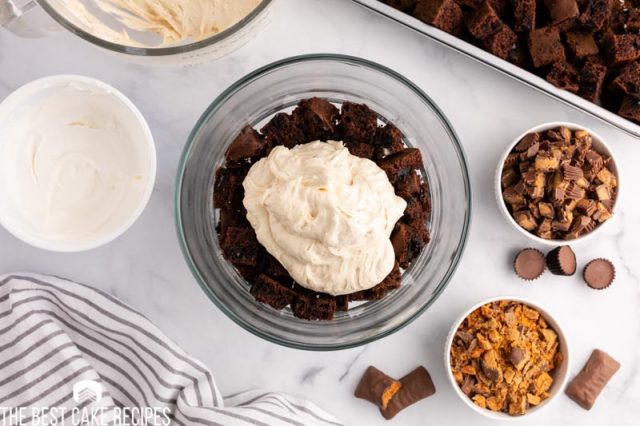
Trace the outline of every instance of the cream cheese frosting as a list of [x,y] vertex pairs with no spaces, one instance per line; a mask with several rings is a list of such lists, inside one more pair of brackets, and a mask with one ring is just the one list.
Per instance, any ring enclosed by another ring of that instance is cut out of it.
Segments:
[[247,218],[254,229],[258,240],[287,270],[296,282],[308,289],[333,295],[344,295],[371,288],[381,282],[393,269],[395,258],[390,236],[395,224],[405,211],[406,201],[397,196],[384,171],[373,162],[353,155],[338,141],[321,142],[317,141],[289,148],[276,146],[270,154],[253,165],[243,183],[245,194],[243,203],[247,211]]
[[148,44],[133,40],[132,32],[153,34],[160,37],[162,41],[157,47],[178,44],[187,40],[199,41],[225,30],[238,22],[254,10],[261,0],[50,0],[51,5],[60,13],[68,19],[79,24],[94,35],[107,41],[136,46],[143,46]]
[[0,162],[0,185],[6,217],[27,233],[43,240],[83,245],[85,241],[92,241],[108,237],[122,227],[139,207],[150,182],[155,178],[151,173],[150,156],[144,141],[148,138],[142,127],[127,105],[107,89],[83,83],[70,82],[44,88],[37,94],[32,95],[32,101],[16,108],[10,121],[4,129]]

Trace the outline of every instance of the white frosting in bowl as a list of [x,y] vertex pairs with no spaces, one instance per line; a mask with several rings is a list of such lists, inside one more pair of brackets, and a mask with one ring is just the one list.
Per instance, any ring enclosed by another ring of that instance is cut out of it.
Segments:
[[371,161],[351,155],[341,142],[332,141],[326,142],[315,141],[289,149],[282,146],[275,147],[268,157],[262,159],[252,166],[243,184],[245,192],[244,203],[249,221],[256,232],[258,241],[285,267],[295,281],[308,289],[333,295],[344,295],[371,288],[381,282],[392,270],[395,258],[390,236],[395,224],[406,209],[406,202],[397,196],[384,171]]
[[75,251],[94,247],[114,238],[125,230],[141,212],[149,197],[155,176],[155,153],[150,133],[142,117],[123,95],[106,85],[91,79],[59,76],[34,82],[18,90],[4,102],[0,111],[0,126],[3,136],[0,142],[0,200],[2,207],[0,214],[3,225],[18,237],[36,246],[59,251]]

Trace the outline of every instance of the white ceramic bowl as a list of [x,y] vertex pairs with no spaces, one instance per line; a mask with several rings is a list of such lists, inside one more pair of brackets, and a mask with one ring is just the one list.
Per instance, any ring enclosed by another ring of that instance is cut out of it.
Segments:
[[[464,312],[454,323],[450,331],[446,341],[444,358],[446,374],[455,392],[465,404],[477,413],[491,419],[509,421],[527,418],[543,410],[547,407],[563,392],[568,380],[571,364],[570,346],[565,333],[559,324],[547,309],[529,300],[517,297],[508,297],[496,297],[481,301]],[[479,407],[465,394],[457,383],[451,370],[450,351],[456,332],[466,317],[474,311],[484,305],[490,303],[503,300],[516,302],[525,304],[537,310],[548,324],[556,333],[558,336],[560,350],[563,355],[563,361],[561,366],[555,369],[552,375],[554,379],[553,383],[549,391],[549,398],[543,401],[540,405],[530,408],[524,415],[518,416],[512,416],[506,413],[493,411]]]
[[[620,185],[620,174],[617,168],[618,163],[613,152],[607,143],[595,132],[583,126],[569,122],[551,122],[536,126],[520,134],[507,148],[501,157],[496,170],[494,187],[499,209],[510,225],[521,234],[538,243],[549,246],[559,246],[579,243],[591,238],[598,233],[613,220],[615,220],[615,215],[616,207],[619,203],[621,190]],[[612,162],[610,166],[611,171],[615,174],[618,181],[617,191],[613,209],[614,215],[612,218],[598,225],[594,230],[575,239],[571,240],[548,240],[541,238],[519,226],[509,211],[506,204],[503,199],[501,182],[502,170],[503,165],[508,155],[519,141],[526,135],[530,133],[543,131],[552,129],[559,127],[566,127],[572,130],[585,130],[592,136],[593,142],[593,146],[599,153],[612,157]]]
[[[99,170],[107,163],[99,161],[114,152],[112,162],[123,167],[116,169],[107,169],[113,179],[121,179],[101,186],[102,192],[92,191],[89,183],[85,185],[82,193],[74,194],[75,199],[86,200],[93,194],[96,201],[115,200],[104,205],[85,203],[82,218],[87,217],[92,220],[91,225],[73,234],[61,232],[48,234],[37,228],[48,219],[36,220],[32,217],[26,218],[25,201],[17,201],[16,195],[23,188],[18,186],[18,178],[9,172],[0,179],[0,224],[17,238],[36,247],[57,252],[76,252],[90,249],[106,244],[125,232],[141,214],[148,202],[154,186],[156,171],[156,154],[152,134],[142,114],[126,96],[106,83],[87,77],[71,75],[60,75],[43,78],[26,84],[9,95],[0,105],[0,134],[6,135],[16,131],[14,125],[16,121],[24,120],[25,111],[36,112],[42,116],[43,107],[52,112],[50,123],[57,123],[78,116],[79,124],[71,123],[66,126],[79,125],[88,129],[79,140],[93,140],[108,143],[109,149],[100,148],[84,161]],[[64,159],[90,149],[86,145],[76,146],[60,153],[54,151],[59,145],[50,141],[69,140],[66,136],[52,139],[40,149],[47,134],[60,131],[57,125],[54,129],[39,129],[25,136],[20,130],[11,137],[0,140],[0,156],[6,155],[8,159],[20,154],[20,144],[30,143],[41,150],[33,152],[33,164],[41,154],[52,173],[44,178],[39,177],[42,182],[55,182],[51,176],[60,177],[52,171],[63,170],[73,170]],[[91,102],[94,96],[107,100],[96,107],[92,104],[78,111],[71,110],[81,101]],[[100,123],[97,128],[117,129],[100,139],[99,133],[93,133],[93,123]],[[60,113],[60,104],[69,105],[69,114]],[[92,182],[85,173],[77,182]],[[119,174],[126,166],[130,167],[131,175]],[[117,128],[118,123],[127,128],[127,134]],[[109,211],[98,218],[97,214],[107,207]],[[65,188],[59,195],[63,196],[69,193]],[[68,208],[69,204],[64,204],[63,209]],[[74,222],[66,217],[67,223]],[[106,112],[114,112],[110,117]]]

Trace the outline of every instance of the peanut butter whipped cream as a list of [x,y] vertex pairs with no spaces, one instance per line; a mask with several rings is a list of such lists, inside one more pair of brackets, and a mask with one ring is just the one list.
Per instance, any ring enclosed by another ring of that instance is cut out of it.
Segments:
[[238,22],[254,10],[261,0],[50,0],[51,5],[60,13],[71,21],[79,24],[94,35],[107,41],[141,47],[145,44],[131,39],[131,31],[154,34],[162,38],[162,46],[176,44],[188,40],[199,41],[225,30]]
[[270,154],[253,165],[243,183],[245,194],[243,202],[247,212],[247,217],[255,231],[259,242],[284,266],[295,281],[308,289],[333,295],[349,294],[374,287],[390,273],[394,265],[394,253],[389,234],[406,209],[406,201],[397,196],[384,171],[373,162],[353,155],[338,141],[315,141],[289,149],[283,146],[276,146]]

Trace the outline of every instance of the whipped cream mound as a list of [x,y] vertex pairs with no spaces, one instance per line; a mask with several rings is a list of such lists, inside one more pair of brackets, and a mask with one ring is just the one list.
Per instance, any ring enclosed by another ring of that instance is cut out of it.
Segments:
[[19,225],[22,232],[50,242],[70,243],[69,248],[109,237],[124,225],[140,206],[149,182],[153,180],[149,165],[151,161],[144,142],[146,138],[142,126],[126,104],[108,89],[81,82],[68,82],[45,86],[17,108],[4,129],[2,156],[0,160],[0,187],[5,219]]
[[78,22],[94,35],[108,41],[135,46],[145,46],[131,39],[131,31],[154,34],[162,38],[161,47],[176,44],[189,40],[198,42],[229,28],[251,13],[259,4],[261,0],[54,0],[50,3],[64,16]]
[[344,295],[371,288],[380,283],[393,269],[395,258],[390,236],[395,224],[404,213],[406,202],[397,196],[384,171],[373,162],[353,155],[338,141],[317,141],[289,148],[276,146],[270,154],[253,165],[243,183],[245,194],[243,202],[247,212],[247,217],[255,231],[259,242],[284,266],[295,281],[304,287],[314,291],[336,295]]

